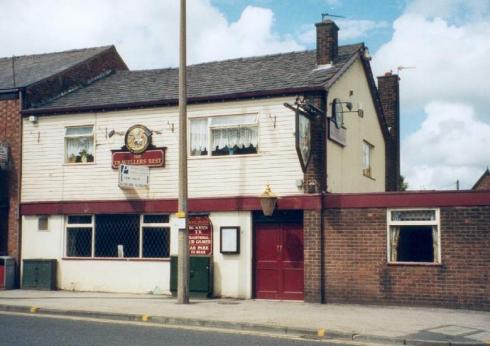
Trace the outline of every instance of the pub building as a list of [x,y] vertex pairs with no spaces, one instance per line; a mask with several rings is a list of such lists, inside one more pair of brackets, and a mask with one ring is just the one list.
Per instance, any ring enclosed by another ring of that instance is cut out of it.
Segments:
[[[399,129],[398,76],[390,73],[378,78],[378,88],[371,72],[369,50],[362,44],[338,46],[338,27],[329,19],[316,24],[317,46],[315,50],[205,63],[188,67],[188,111],[189,241],[191,260],[191,292],[214,297],[289,299],[312,302],[353,301],[441,304],[450,300],[454,305],[477,306],[486,292],[469,293],[465,299],[451,300],[455,293],[435,285],[429,295],[400,286],[400,276],[421,280],[444,264],[448,247],[444,226],[453,208],[479,208],[483,220],[488,217],[489,193],[473,193],[462,199],[456,195],[412,193],[410,198],[396,191],[399,185]],[[23,275],[42,260],[51,260],[56,288],[68,290],[169,294],[175,287],[177,243],[180,220],[177,216],[178,140],[177,69],[135,71],[114,71],[56,98],[23,111],[22,181],[21,202]],[[448,281],[454,280],[450,264],[438,277]],[[488,234],[475,233],[475,244],[488,242]],[[488,267],[488,261],[475,264],[474,276]],[[472,280],[479,286],[483,277]]]

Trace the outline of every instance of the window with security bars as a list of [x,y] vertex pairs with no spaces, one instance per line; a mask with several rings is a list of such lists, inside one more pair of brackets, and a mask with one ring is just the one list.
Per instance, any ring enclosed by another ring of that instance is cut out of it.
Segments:
[[415,209],[403,210],[388,210],[387,220],[388,226],[388,261],[391,263],[408,263],[412,262],[427,263],[440,263],[440,218],[438,209]]
[[119,215],[108,215],[82,216],[72,215],[67,217],[66,226],[66,257],[119,258],[164,258],[169,257],[170,239],[170,233],[169,216],[165,214],[147,214],[143,215],[133,214],[123,214]]

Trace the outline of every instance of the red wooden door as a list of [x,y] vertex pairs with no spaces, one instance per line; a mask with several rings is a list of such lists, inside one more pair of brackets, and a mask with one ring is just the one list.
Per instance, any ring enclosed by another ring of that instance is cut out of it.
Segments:
[[261,299],[270,299],[303,300],[304,296],[303,259],[303,233],[302,224],[257,224],[255,228],[254,247],[255,271],[255,297]]

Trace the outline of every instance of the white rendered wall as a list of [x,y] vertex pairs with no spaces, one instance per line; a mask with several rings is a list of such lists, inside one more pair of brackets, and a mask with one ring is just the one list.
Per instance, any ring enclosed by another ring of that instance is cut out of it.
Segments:
[[[65,239],[65,230],[64,217],[60,215],[52,215],[48,217],[49,231],[37,231],[37,216],[23,216],[22,221],[22,259],[58,259],[58,273],[57,284],[58,288],[66,290],[132,293],[157,293],[170,294],[170,261],[135,260],[121,259],[64,259]],[[209,214],[213,227],[214,297],[252,298],[252,221],[250,212],[218,212]],[[240,255],[224,255],[220,253],[220,226],[240,226]],[[178,230],[175,224],[175,215],[171,214],[170,221],[172,225],[170,239],[170,255],[176,255],[178,251]]]
[[[247,299],[252,298],[252,218],[250,212],[214,212],[209,215],[213,225],[214,281],[214,296],[221,297],[229,297]],[[221,254],[220,249],[220,226],[236,226],[240,227],[240,253],[236,255],[228,254]]]
[[[380,192],[385,191],[385,143],[368,84],[361,62],[357,60],[339,79],[329,90],[327,103],[329,115],[331,112],[331,103],[336,97],[344,102],[348,101],[353,103],[353,110],[357,110],[359,105],[363,106],[364,114],[362,118],[355,113],[345,113],[344,118],[344,125],[346,129],[346,146],[343,147],[331,140],[327,140],[327,191],[336,193],[361,192]],[[363,156],[362,147],[364,139],[374,146],[372,161],[372,177],[365,177],[362,172],[362,162]],[[349,90],[354,91],[351,97]]]
[[22,259],[57,259],[57,287],[64,290],[87,291],[133,293],[147,293],[151,292],[169,294],[170,270],[170,261],[125,260],[111,259],[63,259],[64,249],[64,217],[59,215],[52,215],[48,217],[49,231],[37,231],[37,216],[22,216]]

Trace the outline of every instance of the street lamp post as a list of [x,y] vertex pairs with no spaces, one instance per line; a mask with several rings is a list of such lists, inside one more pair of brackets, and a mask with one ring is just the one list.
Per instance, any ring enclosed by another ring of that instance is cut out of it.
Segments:
[[187,201],[188,197],[187,170],[187,99],[186,76],[186,0],[180,0],[180,44],[179,79],[179,180],[178,203],[178,211],[177,216],[180,220],[179,224],[178,267],[177,303],[181,304],[189,304],[189,260],[188,237],[188,210]]

